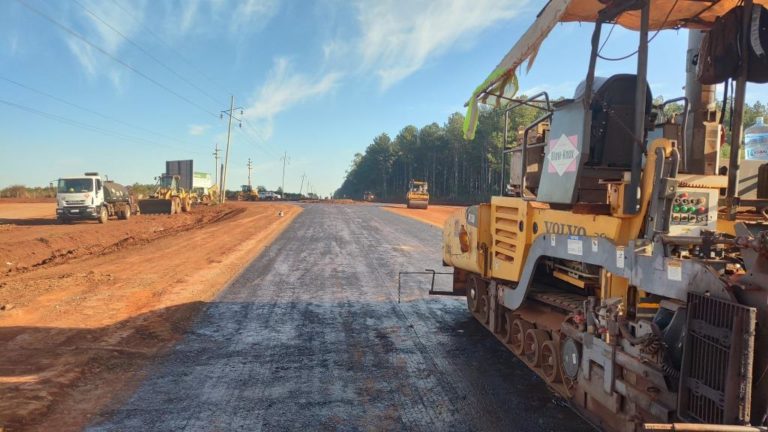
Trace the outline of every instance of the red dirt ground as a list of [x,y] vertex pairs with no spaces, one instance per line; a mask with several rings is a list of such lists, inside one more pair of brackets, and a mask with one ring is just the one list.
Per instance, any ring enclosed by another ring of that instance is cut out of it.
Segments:
[[195,208],[192,212],[178,215],[139,215],[127,221],[111,220],[104,226],[92,221],[58,226],[53,218],[55,203],[11,203],[0,199],[0,347],[0,431],[35,430],[80,430],[97,413],[123,399],[140,381],[142,368],[179,339],[202,308],[285,228],[301,209],[293,205],[278,203],[234,203],[221,206]]
[[411,218],[442,228],[445,221],[450,215],[460,209],[464,209],[465,207],[452,206],[432,205],[430,204],[427,209],[408,209],[405,205],[399,204],[388,204],[383,206],[383,208],[394,213]]

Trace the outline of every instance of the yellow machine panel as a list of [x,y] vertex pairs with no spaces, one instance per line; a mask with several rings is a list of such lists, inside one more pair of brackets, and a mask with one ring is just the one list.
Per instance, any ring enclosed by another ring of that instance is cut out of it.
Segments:
[[531,242],[530,225],[529,203],[521,198],[492,196],[491,209],[491,223],[492,243],[491,254],[492,258],[491,273],[493,277],[514,281],[518,280],[524,263],[527,246]]
[[458,210],[448,218],[444,226],[443,235],[443,260],[445,264],[481,275],[487,276],[487,259],[491,236],[488,229],[491,210],[491,205],[483,204]]
[[529,244],[538,236],[547,233],[583,236],[598,236],[614,239],[619,236],[622,219],[613,216],[578,214],[572,212],[540,208],[542,204],[513,197],[498,197],[492,197],[491,212],[492,258],[491,277],[511,281],[519,281]]

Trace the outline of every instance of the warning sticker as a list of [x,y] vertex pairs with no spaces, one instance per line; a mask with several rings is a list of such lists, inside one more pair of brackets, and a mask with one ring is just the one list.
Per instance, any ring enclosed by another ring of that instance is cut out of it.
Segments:
[[548,173],[557,173],[560,177],[566,172],[575,172],[577,167],[580,152],[578,150],[578,136],[567,136],[563,134],[558,138],[549,141],[549,145],[547,157],[548,163]]
[[680,260],[667,260],[667,276],[669,280],[678,281],[682,281],[682,266]]
[[581,238],[577,236],[569,236],[567,240],[567,253],[574,255],[579,255],[579,256],[583,255],[583,247]]
[[554,235],[550,235],[550,242],[552,247],[555,247],[556,245],[556,237]]
[[625,247],[617,247],[616,252],[616,266],[619,268],[624,268],[625,253],[624,248]]
[[595,238],[594,237],[591,241],[591,249],[593,253],[597,253],[598,251],[598,240]]

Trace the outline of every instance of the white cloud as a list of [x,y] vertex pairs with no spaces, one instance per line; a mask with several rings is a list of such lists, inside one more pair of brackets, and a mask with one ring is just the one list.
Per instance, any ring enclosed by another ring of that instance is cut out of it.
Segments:
[[574,92],[578,85],[577,81],[567,81],[556,83],[544,83],[530,87],[524,88],[517,92],[518,95],[532,96],[541,92],[547,92],[548,96],[552,99],[563,97],[569,98],[573,96]]
[[289,59],[283,58],[277,58],[265,82],[256,93],[246,108],[244,115],[245,119],[255,121],[262,132],[262,139],[268,139],[272,133],[272,121],[276,115],[302,102],[322,95],[334,89],[342,75],[336,72],[325,73],[315,77],[293,72]]
[[182,37],[190,33],[220,33],[222,27],[227,28],[231,35],[260,29],[276,15],[281,4],[280,0],[242,0],[238,1],[226,0],[182,0],[177,9],[175,4],[166,5],[167,14],[162,25],[168,34],[175,38]]
[[458,42],[472,39],[483,30],[500,22],[511,19],[519,14],[527,4],[529,0],[415,0],[406,2],[394,0],[380,0],[375,2],[362,1],[359,5],[359,23],[362,34],[358,45],[362,60],[363,68],[378,75],[382,88],[385,89],[422,68],[429,59],[443,54]]
[[9,52],[11,56],[12,56],[16,55],[19,50],[19,39],[18,34],[14,33],[9,37]]
[[193,136],[199,136],[205,134],[206,132],[211,126],[207,124],[191,124],[189,125],[188,126],[188,133]]
[[[61,2],[61,15],[66,16],[67,25],[110,54],[122,58],[127,42],[115,29],[139,45],[147,47],[144,27],[148,27],[174,41],[190,33],[220,33],[222,27],[230,30],[230,38],[237,34],[261,29],[278,12],[281,0],[248,0],[236,2],[232,0],[184,0],[177,2],[151,2],[147,0],[119,0],[113,1],[79,0],[92,14],[74,3]],[[66,40],[67,47],[90,77],[105,76],[118,85],[121,81],[115,79],[115,70],[124,69],[100,52],[74,36],[69,36]],[[127,62],[134,65],[147,59],[139,57],[128,57]],[[151,50],[156,57],[162,58],[163,53]]]
[[246,0],[238,4],[234,13],[232,22],[230,28],[232,32],[238,32],[246,30],[252,27],[260,27],[275,15],[279,8],[279,4],[277,0]]
[[182,33],[185,33],[191,29],[197,18],[198,11],[200,3],[200,0],[188,0],[182,3],[181,12],[181,16],[180,20],[179,27]]
[[[110,54],[117,55],[120,50],[126,42],[123,37],[99,20],[99,18],[122,33],[125,37],[131,38],[139,32],[140,26],[138,22],[125,14],[119,6],[112,2],[101,2],[80,0],[86,10],[75,4],[72,5],[73,19],[76,24],[71,26],[95,45],[100,47]],[[67,39],[67,46],[89,76],[94,77],[101,74],[109,78],[112,83],[119,89],[122,84],[121,74],[122,74],[121,66],[117,65],[103,54],[81,40],[72,36]],[[133,13],[139,21],[143,19],[146,1],[132,2]]]

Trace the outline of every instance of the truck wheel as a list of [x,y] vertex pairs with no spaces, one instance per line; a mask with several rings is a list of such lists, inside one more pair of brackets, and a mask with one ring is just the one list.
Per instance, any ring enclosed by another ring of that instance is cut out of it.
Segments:
[[99,217],[99,219],[98,217],[99,223],[105,224],[108,220],[108,213],[106,209],[107,208],[102,207],[100,210]]
[[130,206],[126,206],[123,211],[122,214],[123,217],[122,218],[123,220],[127,220],[130,218],[131,214],[131,210]]

